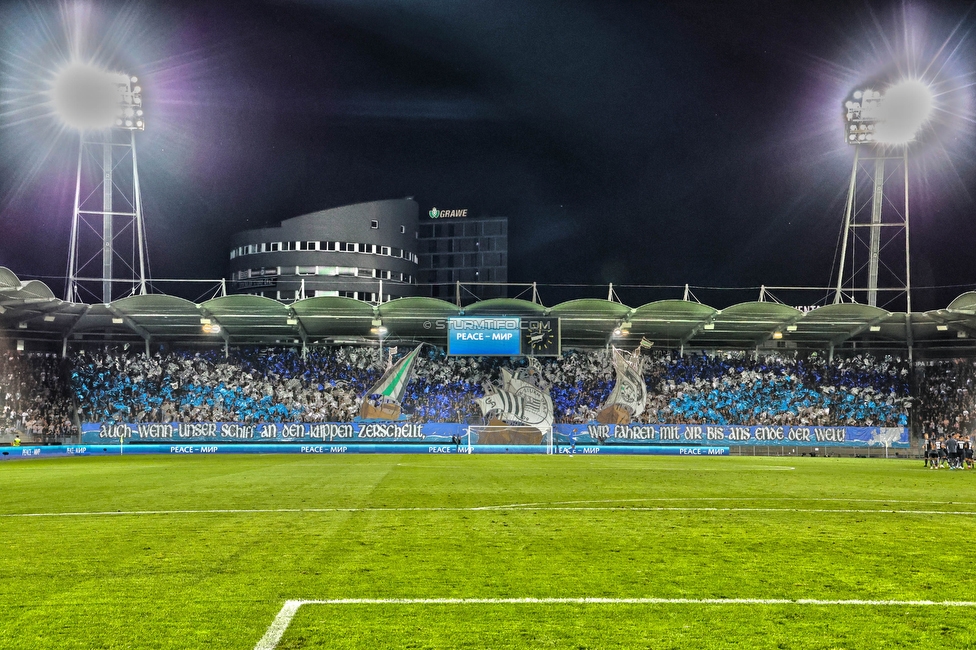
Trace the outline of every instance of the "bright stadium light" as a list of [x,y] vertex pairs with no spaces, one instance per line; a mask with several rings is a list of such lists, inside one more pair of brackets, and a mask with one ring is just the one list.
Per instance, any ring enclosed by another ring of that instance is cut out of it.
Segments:
[[[844,133],[845,142],[855,147],[855,151],[844,221],[844,233],[834,299],[835,305],[843,300],[845,273],[850,283],[849,296],[853,302],[857,292],[866,297],[868,306],[878,306],[878,291],[904,291],[907,311],[911,312],[909,213],[909,151],[932,118],[934,96],[930,86],[917,78],[904,78],[880,90],[865,88],[854,90],[843,102],[845,120]],[[882,263],[881,254],[900,236],[905,242],[904,262],[896,267],[894,258]],[[871,170],[870,202],[857,200],[859,174],[866,177]],[[846,268],[849,244],[859,249],[856,254],[866,253],[866,263],[854,267],[855,254],[851,256],[851,269]],[[866,238],[856,236],[854,228],[868,228]],[[885,193],[885,184],[893,181],[898,189]],[[893,168],[900,167],[900,178],[895,177]],[[862,144],[866,146],[865,153],[860,152]],[[885,281],[889,286],[879,286]]]
[[[64,125],[78,133],[80,140],[73,220],[69,253],[66,299],[82,301],[82,288],[92,297],[99,297],[89,287],[101,280],[101,302],[109,303],[123,291],[113,291],[113,283],[131,283],[131,293],[146,294],[145,230],[143,220],[136,151],[135,132],[145,130],[145,118],[140,86],[137,77],[75,60],[62,67],[51,81],[48,93],[55,113]],[[122,169],[119,164],[127,156],[131,163],[131,183],[115,179],[114,174]],[[131,255],[116,245],[117,233],[129,231],[132,237]],[[113,203],[115,193],[121,193],[126,209]],[[83,179],[89,181],[94,178],[99,182],[82,192]],[[127,274],[126,269],[131,270],[131,278],[118,277]],[[100,277],[95,275],[100,257]],[[99,235],[97,243],[89,233]]]
[[72,63],[63,68],[55,77],[51,86],[50,94],[56,113],[67,127],[81,131],[100,130],[122,126],[129,129],[143,130],[144,125],[120,122],[119,117],[132,117],[138,109],[141,116],[141,86],[132,86],[136,78],[123,73],[111,72],[86,63]]
[[847,127],[845,131],[848,144],[860,144],[869,143],[885,145],[903,145],[913,142],[931,115],[933,95],[930,88],[924,83],[915,79],[906,79],[892,85],[883,93],[872,89],[856,90],[844,104]]

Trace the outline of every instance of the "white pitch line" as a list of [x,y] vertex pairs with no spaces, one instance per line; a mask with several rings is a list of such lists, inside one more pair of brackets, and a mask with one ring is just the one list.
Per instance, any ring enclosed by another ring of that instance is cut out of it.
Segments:
[[464,605],[473,604],[496,605],[547,604],[654,605],[775,605],[820,606],[948,607],[961,608],[976,607],[976,601],[887,600],[836,599],[726,598],[612,598],[590,597],[548,598],[516,598],[359,598],[308,600],[287,600],[254,650],[274,650],[302,605]]
[[293,600],[287,600],[264,635],[255,647],[255,650],[273,650],[276,648],[288,626],[298,610],[307,601]]
[[628,505],[612,506],[573,506],[525,504],[511,504],[498,506],[456,507],[360,507],[255,509],[197,509],[126,511],[103,511],[47,513],[10,513],[0,514],[0,518],[39,518],[162,515],[227,514],[282,514],[412,512],[450,512],[575,511],[660,512],[717,512],[740,513],[760,512],[767,513],[810,513],[928,515],[976,516],[976,511],[896,509],[813,508],[713,507],[647,506]]

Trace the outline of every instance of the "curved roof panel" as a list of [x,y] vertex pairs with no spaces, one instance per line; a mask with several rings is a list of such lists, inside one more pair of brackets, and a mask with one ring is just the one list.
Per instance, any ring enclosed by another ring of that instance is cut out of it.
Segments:
[[403,297],[379,305],[378,310],[380,316],[385,318],[390,317],[402,318],[406,317],[427,318],[433,316],[440,317],[457,316],[462,311],[454,304],[437,298],[423,297]]
[[521,299],[497,298],[480,301],[467,306],[463,309],[464,315],[525,316],[542,316],[547,309],[542,305]]
[[355,337],[368,335],[374,315],[374,308],[371,304],[350,298],[337,296],[321,296],[306,299],[293,303],[291,307],[307,334],[312,337],[327,337],[332,336]]
[[947,309],[954,311],[971,311],[976,313],[976,292],[971,291],[960,295],[950,303]]
[[0,289],[13,288],[20,288],[21,283],[17,275],[13,273],[10,269],[0,266]]
[[275,342],[288,343],[301,338],[297,324],[289,324],[288,320],[292,318],[289,308],[284,304],[272,299],[253,295],[231,295],[208,300],[200,305],[203,317],[212,316],[228,336],[233,336],[246,341],[260,342]]
[[707,318],[717,313],[715,308],[695,302],[683,300],[669,299],[645,304],[633,310],[631,320],[639,319],[668,320],[680,320],[695,321]]
[[839,303],[820,307],[806,313],[803,317],[803,322],[866,322],[887,316],[891,313],[880,308],[854,303]]
[[554,306],[550,310],[550,315],[562,317],[591,318],[609,320],[616,320],[627,316],[633,310],[628,306],[621,303],[602,299],[584,298],[564,302]]

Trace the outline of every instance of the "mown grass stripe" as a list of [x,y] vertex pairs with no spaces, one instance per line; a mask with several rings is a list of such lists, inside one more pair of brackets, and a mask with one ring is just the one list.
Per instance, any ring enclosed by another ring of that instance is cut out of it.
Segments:
[[558,506],[533,505],[502,505],[498,506],[458,507],[350,507],[304,508],[234,509],[193,509],[71,512],[27,513],[0,513],[1,518],[90,517],[163,515],[226,514],[323,513],[442,512],[542,511],[587,511],[644,512],[709,512],[754,513],[870,514],[976,516],[976,511],[897,509],[808,508],[716,507],[642,506]]
[[287,600],[254,650],[275,650],[298,611],[303,605],[324,605],[337,606],[360,605],[480,605],[563,604],[596,605],[694,605],[829,606],[886,607],[943,607],[966,608],[976,607],[976,601],[885,600],[853,599],[794,599],[772,598],[645,598],[567,597],[523,597],[519,598],[358,598],[307,600]]

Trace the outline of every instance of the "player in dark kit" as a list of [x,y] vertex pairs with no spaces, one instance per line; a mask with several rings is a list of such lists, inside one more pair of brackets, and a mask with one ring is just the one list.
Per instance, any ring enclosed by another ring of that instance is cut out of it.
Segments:
[[958,442],[955,437],[950,435],[945,443],[945,447],[947,454],[948,465],[950,470],[955,469],[955,465],[957,460]]
[[937,461],[935,467],[936,469],[940,468],[943,464],[947,464],[947,454],[946,441],[941,437],[936,441]]
[[928,467],[936,462],[937,455],[935,452],[935,445],[933,440],[928,433],[924,434],[923,451],[923,467]]

